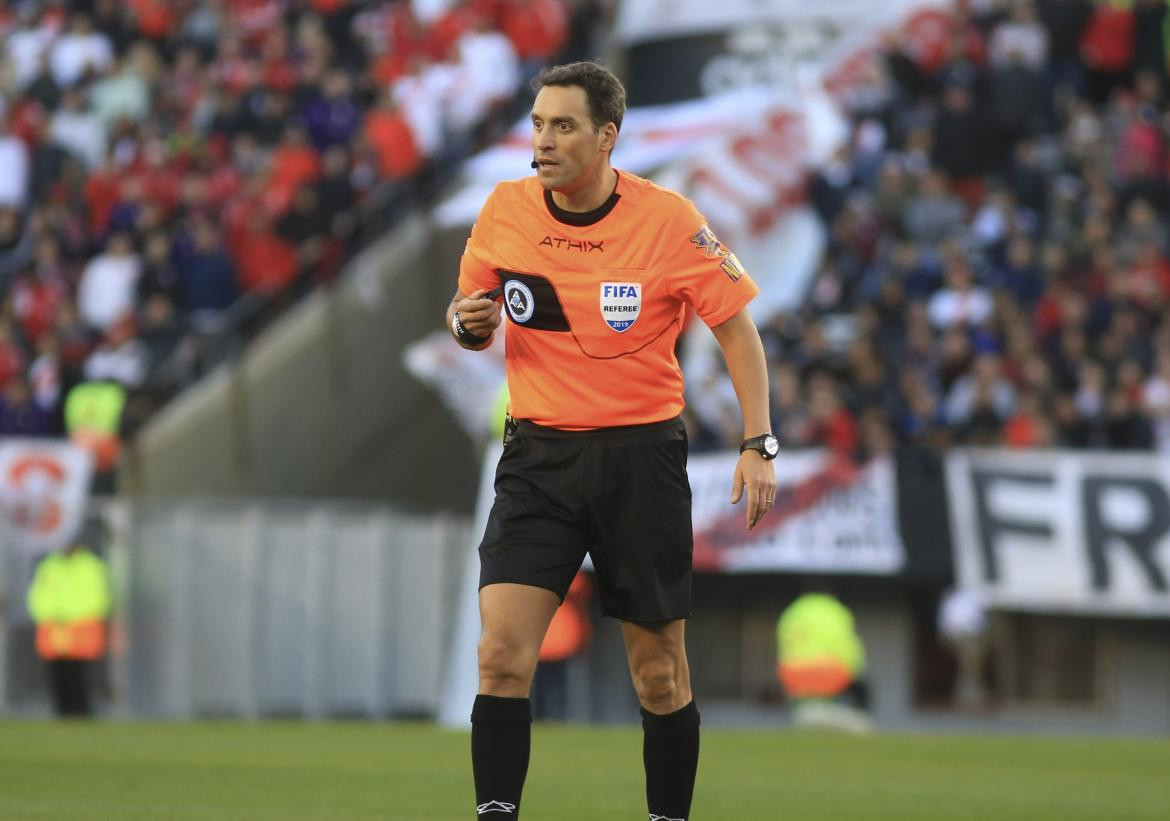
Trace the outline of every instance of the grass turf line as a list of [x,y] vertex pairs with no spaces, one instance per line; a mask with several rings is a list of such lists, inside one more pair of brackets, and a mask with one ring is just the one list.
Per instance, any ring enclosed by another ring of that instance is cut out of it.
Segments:
[[[474,817],[467,735],[420,724],[238,723],[74,723],[0,722],[0,819],[217,819],[383,819],[461,821]],[[879,735],[859,738],[827,734],[787,732],[707,732],[703,734],[699,781],[692,817],[695,821],[737,821],[741,819],[1061,819],[1170,819],[1170,741]],[[537,726],[523,809],[528,820],[644,819],[640,730]]]

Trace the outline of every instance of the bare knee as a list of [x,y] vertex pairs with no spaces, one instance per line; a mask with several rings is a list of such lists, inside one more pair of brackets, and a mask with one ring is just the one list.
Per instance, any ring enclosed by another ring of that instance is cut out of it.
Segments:
[[510,697],[527,697],[530,688],[535,666],[535,655],[515,642],[511,642],[502,637],[484,634],[478,645],[479,692],[483,694]]
[[633,677],[635,689],[642,706],[650,712],[661,714],[672,712],[684,706],[690,699],[689,682],[684,681],[685,676],[682,665],[675,659],[667,655],[660,655],[639,662],[635,667]]

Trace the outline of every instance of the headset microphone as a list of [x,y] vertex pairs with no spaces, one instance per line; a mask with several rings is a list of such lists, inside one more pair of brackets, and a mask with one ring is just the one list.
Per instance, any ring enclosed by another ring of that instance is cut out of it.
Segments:
[[534,159],[531,163],[531,168],[535,169],[539,167],[537,161]]

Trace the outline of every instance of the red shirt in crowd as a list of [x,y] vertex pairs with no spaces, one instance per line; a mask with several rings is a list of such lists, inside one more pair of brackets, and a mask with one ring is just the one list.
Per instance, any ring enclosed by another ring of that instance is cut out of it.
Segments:
[[316,180],[320,175],[320,157],[310,146],[282,143],[273,151],[272,173],[268,187],[268,192],[278,213],[286,210],[297,190],[302,184]]
[[128,4],[132,9],[140,32],[151,39],[160,40],[166,39],[174,28],[176,20],[172,0],[128,0]]
[[509,37],[520,59],[544,58],[553,54],[563,45],[568,35],[569,19],[567,10],[562,0],[513,0],[502,4],[500,10],[499,27]]
[[1080,43],[1082,59],[1089,68],[1107,72],[1122,72],[1132,64],[1134,49],[1134,18],[1130,9],[1116,7],[1109,4],[1098,4],[1082,34]]
[[62,283],[33,277],[24,279],[13,287],[12,302],[13,312],[26,339],[34,342],[52,328],[59,306],[64,300],[66,291]]
[[365,135],[378,156],[380,176],[392,180],[398,180],[414,172],[421,165],[422,157],[409,126],[404,118],[396,111],[382,110],[373,110],[365,117]]
[[241,286],[247,291],[273,294],[284,290],[295,278],[297,267],[296,250],[274,234],[267,219],[258,214],[252,221],[243,240],[238,259]]
[[0,390],[7,386],[9,381],[23,373],[25,366],[25,359],[18,346],[10,341],[0,340]]

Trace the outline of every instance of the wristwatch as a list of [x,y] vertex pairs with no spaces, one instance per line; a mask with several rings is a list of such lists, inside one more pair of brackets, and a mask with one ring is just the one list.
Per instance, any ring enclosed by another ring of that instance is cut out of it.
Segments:
[[776,437],[772,433],[767,433],[762,435],[747,439],[742,444],[740,448],[740,454],[747,450],[756,450],[766,460],[772,460],[779,454],[779,443]]
[[451,326],[454,334],[458,340],[464,344],[471,346],[480,346],[491,337],[482,337],[473,333],[463,326],[461,320],[459,312],[456,311],[453,316]]

